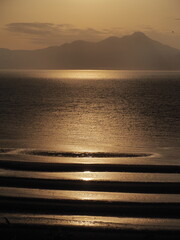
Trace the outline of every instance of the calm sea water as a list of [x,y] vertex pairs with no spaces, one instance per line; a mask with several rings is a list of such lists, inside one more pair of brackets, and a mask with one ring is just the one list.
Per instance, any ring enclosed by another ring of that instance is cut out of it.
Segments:
[[8,147],[41,149],[74,152],[141,152],[161,154],[166,159],[178,161],[179,154],[180,138],[180,72],[128,71],[56,71],[0,71],[0,142],[1,148]]

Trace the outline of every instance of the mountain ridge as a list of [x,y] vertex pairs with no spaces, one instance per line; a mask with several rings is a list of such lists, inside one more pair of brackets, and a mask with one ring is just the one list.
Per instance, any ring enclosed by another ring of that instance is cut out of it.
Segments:
[[90,42],[81,40],[77,40],[70,43],[65,43],[59,46],[52,46],[45,48],[33,50],[12,50],[0,48],[0,68],[11,69],[11,68],[24,69],[120,69],[124,70],[133,69],[146,70],[144,69],[161,70],[180,70],[180,50],[163,44],[150,38],[141,32],[135,32],[133,34],[121,37],[112,36],[98,42]]

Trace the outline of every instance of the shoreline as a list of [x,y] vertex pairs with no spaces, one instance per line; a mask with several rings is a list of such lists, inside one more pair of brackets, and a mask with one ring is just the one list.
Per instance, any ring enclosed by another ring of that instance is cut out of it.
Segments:
[[129,225],[123,225],[121,228],[116,226],[112,227],[108,227],[108,224],[100,227],[86,226],[74,226],[62,223],[58,225],[43,224],[39,223],[40,224],[34,224],[16,223],[14,222],[13,224],[9,223],[0,224],[0,229],[1,239],[24,239],[34,239],[36,236],[40,239],[50,240],[65,239],[90,239],[94,238],[96,239],[101,237],[104,239],[117,239],[121,238],[126,239],[132,239],[136,238],[141,239],[152,239],[163,240],[171,239],[175,240],[180,238],[180,229],[170,229],[166,228],[162,230],[163,229],[147,229],[135,226]]

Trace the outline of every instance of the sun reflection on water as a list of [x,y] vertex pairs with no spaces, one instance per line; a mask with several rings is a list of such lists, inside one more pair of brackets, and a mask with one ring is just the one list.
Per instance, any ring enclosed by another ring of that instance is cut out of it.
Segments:
[[[120,75],[119,76],[119,71],[113,70],[50,70],[48,71],[44,70],[42,71],[41,72],[41,76],[42,78],[42,74],[45,78],[56,79],[66,79],[85,80],[91,80],[112,79],[112,73],[115,79],[119,79]],[[127,75],[130,79],[132,76],[131,72],[127,71],[121,71],[121,78],[127,77]],[[39,74],[37,71],[36,73],[37,77]]]

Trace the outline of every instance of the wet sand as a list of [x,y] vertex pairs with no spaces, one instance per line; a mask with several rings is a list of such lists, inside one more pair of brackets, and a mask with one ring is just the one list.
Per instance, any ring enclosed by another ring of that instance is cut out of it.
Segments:
[[[167,220],[159,219],[150,219],[123,218],[107,217],[75,216],[63,215],[59,216],[55,215],[32,215],[7,214],[6,218],[0,218],[1,223],[0,228],[1,233],[4,233],[4,239],[13,239],[11,238],[22,239],[24,238],[29,239],[33,239],[34,237],[38,237],[41,239],[85,239],[83,238],[89,239],[101,237],[104,239],[119,239],[121,236],[125,239],[131,239],[135,237],[139,239],[145,239],[143,238],[154,239],[176,239],[180,236],[179,228],[180,222],[176,219]],[[149,227],[151,223],[151,228]],[[136,224],[135,226],[134,221]]]
[[[180,178],[179,173],[180,165],[174,163],[156,162],[155,158],[148,154],[146,155],[133,154],[125,155],[103,157],[97,153],[95,157],[80,156],[72,157],[66,156],[60,157],[58,153],[54,154],[38,155],[41,151],[34,155],[31,151],[23,151],[15,149],[2,149],[0,156],[0,233],[5,235],[5,239],[32,239],[36,237],[40,239],[89,239],[102,237],[104,239],[117,239],[121,238],[126,239],[136,238],[141,239],[179,239],[180,235]],[[136,165],[133,159],[136,158]]]

